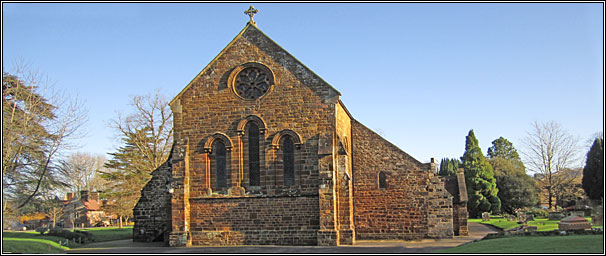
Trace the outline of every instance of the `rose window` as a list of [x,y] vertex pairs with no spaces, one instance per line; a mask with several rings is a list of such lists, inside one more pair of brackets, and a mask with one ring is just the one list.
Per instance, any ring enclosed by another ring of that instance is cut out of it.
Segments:
[[245,99],[257,99],[262,96],[266,94],[270,88],[271,82],[271,78],[269,74],[265,71],[257,67],[248,67],[239,72],[236,77],[234,83],[234,88],[236,93],[241,97]]

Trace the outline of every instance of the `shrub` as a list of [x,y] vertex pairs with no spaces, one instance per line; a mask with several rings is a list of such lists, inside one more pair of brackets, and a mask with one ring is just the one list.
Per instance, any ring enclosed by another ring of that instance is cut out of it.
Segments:
[[36,228],[35,231],[40,233],[40,235],[43,235],[46,231],[50,230],[46,227],[41,227],[43,226]]
[[527,211],[527,214],[531,215],[535,218],[548,218],[548,214],[549,214],[548,210],[544,209],[534,209]]
[[84,231],[76,230],[74,232],[78,234],[80,234],[84,236],[87,241],[91,241],[93,240],[93,236],[92,233]]
[[47,235],[52,236],[56,236],[64,238],[71,240],[78,241],[84,243],[88,241],[92,241],[92,236],[93,235],[88,232],[82,231],[76,231],[72,232],[68,230],[60,229],[53,229],[48,231]]

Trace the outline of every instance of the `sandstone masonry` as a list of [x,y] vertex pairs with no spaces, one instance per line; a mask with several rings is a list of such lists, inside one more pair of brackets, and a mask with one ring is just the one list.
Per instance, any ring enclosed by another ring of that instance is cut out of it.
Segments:
[[152,179],[141,192],[141,198],[134,210],[135,217],[134,241],[165,241],[171,246],[214,245],[335,245],[354,244],[356,239],[412,239],[452,237],[455,231],[455,215],[453,211],[453,196],[445,187],[446,180],[435,175],[435,163],[422,164],[355,120],[340,100],[340,93],[280,47],[250,22],[208,66],[201,71],[170,104],[174,118],[174,144],[170,159],[154,172]]

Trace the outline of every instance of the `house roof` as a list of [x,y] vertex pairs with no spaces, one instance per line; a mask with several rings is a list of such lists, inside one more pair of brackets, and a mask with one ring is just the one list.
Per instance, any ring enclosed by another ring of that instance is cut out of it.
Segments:
[[85,207],[87,210],[92,211],[97,211],[101,210],[98,201],[90,200],[88,201],[82,201],[82,203]]

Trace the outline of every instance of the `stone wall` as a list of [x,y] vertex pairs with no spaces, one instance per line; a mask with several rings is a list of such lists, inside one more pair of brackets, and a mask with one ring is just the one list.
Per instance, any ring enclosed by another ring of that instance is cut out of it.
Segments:
[[169,158],[165,163],[152,172],[152,178],[144,187],[141,191],[141,197],[133,209],[134,220],[133,235],[133,240],[140,242],[163,241],[167,242],[171,227],[170,223],[171,219],[169,214],[170,208],[170,195],[168,189],[171,179],[171,159]]
[[305,196],[253,197],[215,198],[204,198],[196,199],[191,202],[191,227],[192,245],[261,245],[265,244],[282,245],[315,245],[317,241],[317,232],[319,228],[319,212],[317,195]]
[[[352,124],[353,161],[354,201],[354,219],[357,239],[400,239],[409,240],[433,237],[439,238],[452,237],[452,198],[443,187],[443,181],[432,172],[429,166],[416,160],[360,123],[354,120]],[[385,173],[386,179],[386,188],[379,188],[379,172]]]
[[453,229],[454,235],[461,236],[465,236],[469,235],[468,229],[467,192],[465,182],[464,172],[464,168],[458,168],[456,175],[444,177],[444,186],[449,193],[453,196],[453,211],[452,215],[453,221]]

